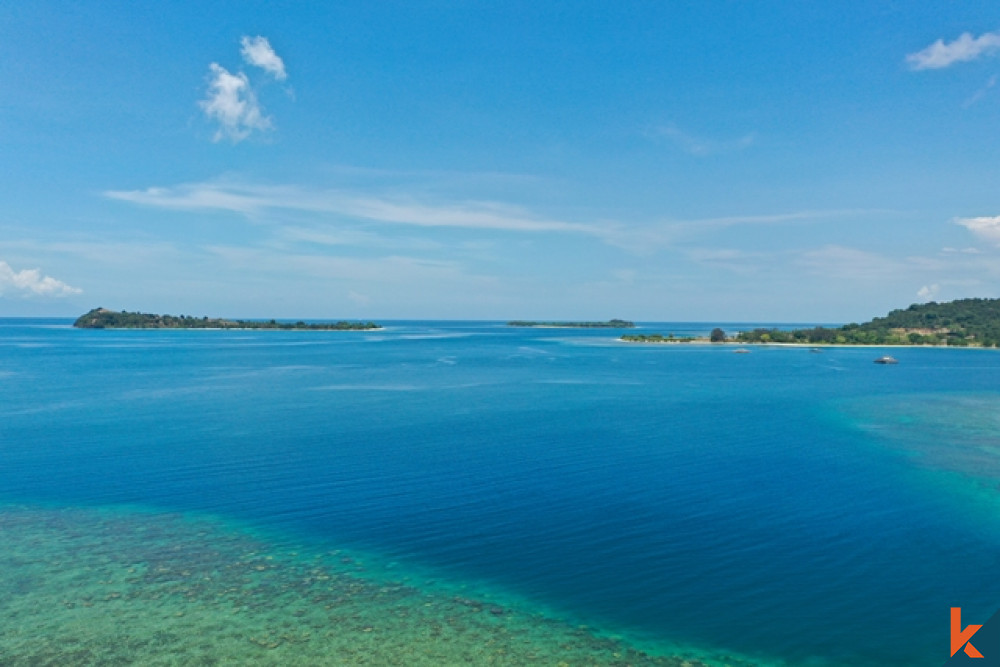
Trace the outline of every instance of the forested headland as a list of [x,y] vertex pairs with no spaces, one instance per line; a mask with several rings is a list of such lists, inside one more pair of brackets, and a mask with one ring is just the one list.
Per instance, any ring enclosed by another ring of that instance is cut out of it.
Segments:
[[862,345],[936,345],[994,347],[1000,346],[1000,299],[971,298],[942,303],[933,302],[912,305],[905,309],[893,310],[887,315],[862,324],[852,323],[837,328],[815,327],[807,329],[785,330],[760,328],[738,333],[732,340],[738,342],[761,343],[839,344]]

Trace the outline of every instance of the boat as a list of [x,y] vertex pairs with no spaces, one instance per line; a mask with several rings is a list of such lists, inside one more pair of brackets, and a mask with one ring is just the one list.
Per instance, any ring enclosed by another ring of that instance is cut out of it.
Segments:
[[814,347],[810,349],[811,354],[812,353],[822,353],[822,350],[818,348]]
[[890,364],[898,364],[898,360],[891,356],[886,355],[878,358],[874,360],[874,363],[887,365]]
[[740,348],[732,351],[734,352],[732,353],[742,354],[746,354],[750,353],[750,350],[744,348]]

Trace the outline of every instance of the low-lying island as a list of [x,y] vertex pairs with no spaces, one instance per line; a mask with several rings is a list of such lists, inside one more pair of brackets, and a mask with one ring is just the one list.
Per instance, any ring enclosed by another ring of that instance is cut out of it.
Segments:
[[95,308],[77,319],[72,326],[79,328],[102,329],[256,329],[291,330],[367,330],[380,329],[381,326],[373,322],[361,322],[341,321],[325,323],[308,323],[304,321],[290,322],[280,322],[276,320],[232,320],[219,318],[161,315],[137,312],[115,311],[103,308]]

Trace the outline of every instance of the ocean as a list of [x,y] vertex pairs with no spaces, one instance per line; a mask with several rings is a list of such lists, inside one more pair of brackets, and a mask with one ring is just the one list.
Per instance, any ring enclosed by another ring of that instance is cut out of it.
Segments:
[[[733,354],[733,345],[647,345],[620,343],[612,330],[510,328],[499,322],[388,322],[378,331],[75,330],[67,320],[0,319],[0,664],[137,664],[858,665],[940,665],[949,657],[949,607],[962,607],[964,624],[985,622],[1000,606],[1000,350],[752,346],[750,354]],[[706,334],[715,324],[643,323],[636,333]],[[892,367],[871,363],[888,352],[900,361]]]

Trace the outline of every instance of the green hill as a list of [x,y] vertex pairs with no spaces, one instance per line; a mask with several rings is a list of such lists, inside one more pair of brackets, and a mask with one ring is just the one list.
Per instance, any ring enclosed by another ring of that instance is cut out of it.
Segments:
[[811,344],[914,345],[938,345],[1000,347],[1000,299],[971,298],[942,303],[913,304],[909,308],[896,310],[863,324],[852,323],[838,328],[819,327],[788,331],[773,329],[757,329],[738,334],[735,339],[740,342],[775,342]]

